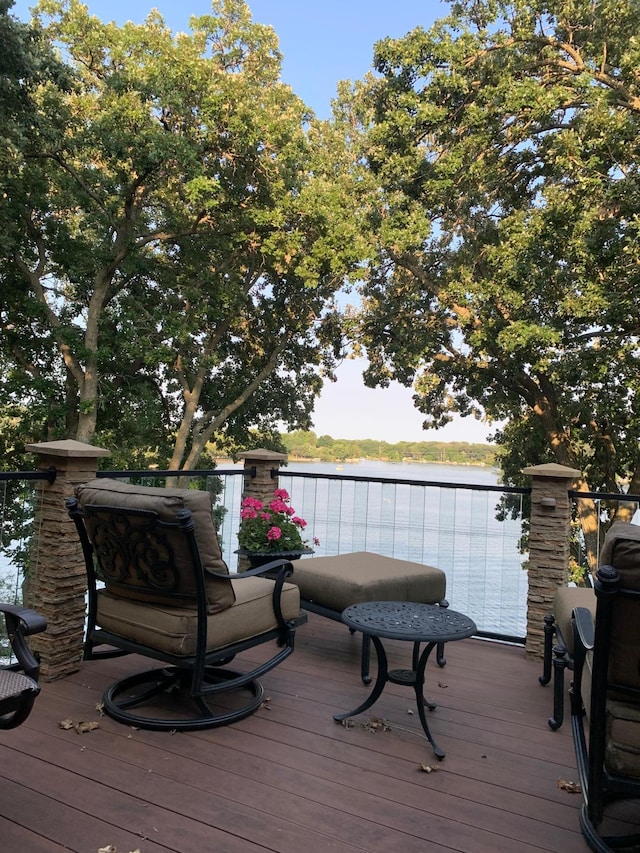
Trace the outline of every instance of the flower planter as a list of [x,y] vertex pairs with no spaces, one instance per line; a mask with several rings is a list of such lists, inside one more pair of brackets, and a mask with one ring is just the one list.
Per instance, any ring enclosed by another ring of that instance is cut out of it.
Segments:
[[[313,553],[313,549],[307,546],[302,534],[307,524],[305,520],[297,516],[289,503],[290,498],[286,490],[277,488],[273,491],[273,497],[267,504],[262,500],[250,495],[243,499],[241,506],[241,521],[238,537],[239,548],[234,552],[242,557],[246,557],[252,568],[260,567],[271,561],[278,560],[289,561],[298,559],[303,555]],[[319,543],[314,537],[314,545]]]
[[251,568],[259,567],[275,560],[282,560],[293,561],[298,559],[303,556],[314,553],[313,549],[305,547],[301,549],[278,552],[279,551],[267,552],[251,552],[244,548],[239,548],[234,552],[240,556],[248,558]]

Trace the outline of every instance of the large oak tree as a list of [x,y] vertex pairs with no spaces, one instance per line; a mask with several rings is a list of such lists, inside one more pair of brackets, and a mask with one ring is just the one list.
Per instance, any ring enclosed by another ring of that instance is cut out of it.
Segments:
[[[343,97],[343,116],[356,117],[364,133],[363,160],[377,188],[369,217],[376,248],[362,290],[364,303],[358,334],[370,360],[367,382],[383,385],[393,378],[415,388],[415,400],[429,428],[444,425],[455,411],[507,422],[497,433],[508,478],[516,482],[522,465],[552,460],[585,472],[579,488],[640,491],[640,382],[638,336],[640,332],[640,76],[640,4],[636,1],[555,0],[543,3],[472,0],[452,4],[451,15],[427,31],[418,28],[402,39],[379,42],[374,62],[379,76],[364,81]],[[593,561],[595,553],[593,505],[581,500],[583,528]]]
[[48,361],[47,380],[53,382],[63,419],[56,428],[80,440],[161,449],[158,459],[177,469],[197,465],[207,441],[222,435],[243,441],[251,428],[274,430],[279,422],[307,428],[314,399],[341,343],[339,315],[333,296],[358,258],[357,235],[343,201],[348,196],[339,179],[342,141],[329,125],[318,122],[280,77],[280,56],[274,31],[253,22],[242,0],[215,0],[212,15],[192,19],[190,33],[173,34],[154,11],[143,25],[102,23],[76,0],[42,0],[36,10],[36,25],[57,48],[76,80],[72,92],[45,81],[34,94],[41,114],[56,116],[47,137],[36,136],[21,152],[2,211],[4,270],[10,276],[30,334],[23,337],[25,376],[35,379],[35,354]]

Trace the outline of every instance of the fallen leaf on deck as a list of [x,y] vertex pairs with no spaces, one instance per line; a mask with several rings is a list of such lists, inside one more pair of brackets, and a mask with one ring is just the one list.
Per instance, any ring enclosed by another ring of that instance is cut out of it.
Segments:
[[377,718],[371,718],[368,722],[363,724],[363,728],[375,733],[378,731],[390,731],[391,727],[386,720]]
[[582,793],[582,789],[580,784],[576,782],[567,781],[561,778],[559,778],[557,782],[557,786],[560,790],[564,790],[570,793]]
[[[96,853],[119,853],[116,847],[112,845],[107,846],[99,849]],[[136,850],[129,852],[132,853],[141,853],[140,849],[136,847]]]
[[97,722],[79,722],[75,725],[75,729],[78,734],[83,734],[94,730],[100,727],[100,724]]
[[442,682],[438,682],[438,687],[443,688],[447,688],[448,686],[448,684]]
[[68,719],[66,719],[59,722],[58,725],[60,728],[66,730],[74,728],[74,724],[72,720]]
[[435,772],[439,769],[438,767],[424,764],[420,764],[419,769],[423,772],[428,773]]

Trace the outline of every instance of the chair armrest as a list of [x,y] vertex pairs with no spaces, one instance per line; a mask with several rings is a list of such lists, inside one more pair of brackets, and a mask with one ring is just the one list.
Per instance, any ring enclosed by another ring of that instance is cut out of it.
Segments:
[[25,637],[44,631],[47,626],[46,619],[40,614],[33,610],[19,606],[0,602],[0,613],[4,614],[8,635],[13,652],[19,663],[4,668],[17,671],[21,670],[27,675],[37,681],[39,674],[39,661],[28,647]]
[[[20,630],[23,636],[26,636],[42,632],[46,629],[47,625],[46,619],[40,614],[34,610],[16,605],[0,602],[0,613],[4,613],[7,623],[9,629],[13,621],[16,625],[15,630]],[[19,620],[20,624],[18,626],[15,620]]]
[[572,717],[583,713],[583,709],[588,713],[588,708],[583,707],[582,687],[583,677],[589,677],[589,670],[585,665],[587,652],[594,648],[595,629],[593,615],[588,608],[576,607],[573,612],[574,658],[574,674],[571,693],[571,709]]
[[[290,561],[282,559],[278,559],[268,562],[261,566],[241,572],[228,573],[234,579],[241,579],[244,577],[251,577],[265,574],[271,572],[275,572],[279,569],[277,573],[277,580],[282,575],[283,580],[287,577],[293,574],[294,568]],[[209,574],[213,576],[228,577],[225,575],[220,575],[210,572]]]
[[290,561],[281,558],[269,562],[261,566],[238,573],[229,573],[234,580],[239,580],[250,577],[268,574],[270,579],[275,581],[272,598],[273,608],[281,631],[287,631],[287,623],[283,615],[281,605],[281,598],[283,585],[287,577],[293,574],[293,566]]
[[579,607],[574,610],[573,616],[574,620],[574,641],[578,641],[581,647],[586,651],[593,649],[594,645],[594,636],[595,628],[593,616],[590,610],[586,608]]

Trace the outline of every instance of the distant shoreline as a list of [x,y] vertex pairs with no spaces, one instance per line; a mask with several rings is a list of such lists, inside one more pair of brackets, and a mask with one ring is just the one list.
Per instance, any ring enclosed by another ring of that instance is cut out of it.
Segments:
[[[336,439],[327,435],[318,436],[315,432],[298,431],[290,433],[281,433],[280,437],[284,451],[291,462],[315,464],[319,463],[340,464],[363,464],[372,463],[470,466],[480,468],[497,468],[496,459],[498,448],[495,444],[462,442],[408,441],[392,443],[370,439]],[[231,459],[221,459],[226,465]]]
[[496,467],[497,445],[484,443],[427,441],[404,441],[392,443],[370,439],[335,439],[328,435],[318,436],[315,432],[303,431],[280,434],[282,443],[290,459],[298,461],[342,463],[378,462],[383,463],[470,465],[481,467]]
[[416,459],[408,457],[397,460],[390,459],[387,457],[371,457],[354,459],[350,458],[343,459],[339,458],[312,458],[300,456],[288,455],[288,462],[307,463],[311,463],[354,464],[365,464],[373,462],[380,462],[394,465],[398,464],[437,465],[471,467],[496,467],[488,463],[480,461],[468,462],[462,462],[442,460],[432,460]]
[[[288,462],[315,464],[333,464],[337,465],[352,464],[367,464],[375,462],[393,465],[409,464],[424,465],[437,465],[463,467],[496,468],[495,464],[479,461],[465,462],[434,460],[423,460],[408,458],[394,460],[383,457],[374,457],[354,459],[328,458],[313,458],[301,456],[290,455],[286,458]],[[214,458],[215,466],[228,465],[239,465],[239,462],[227,457]]]

